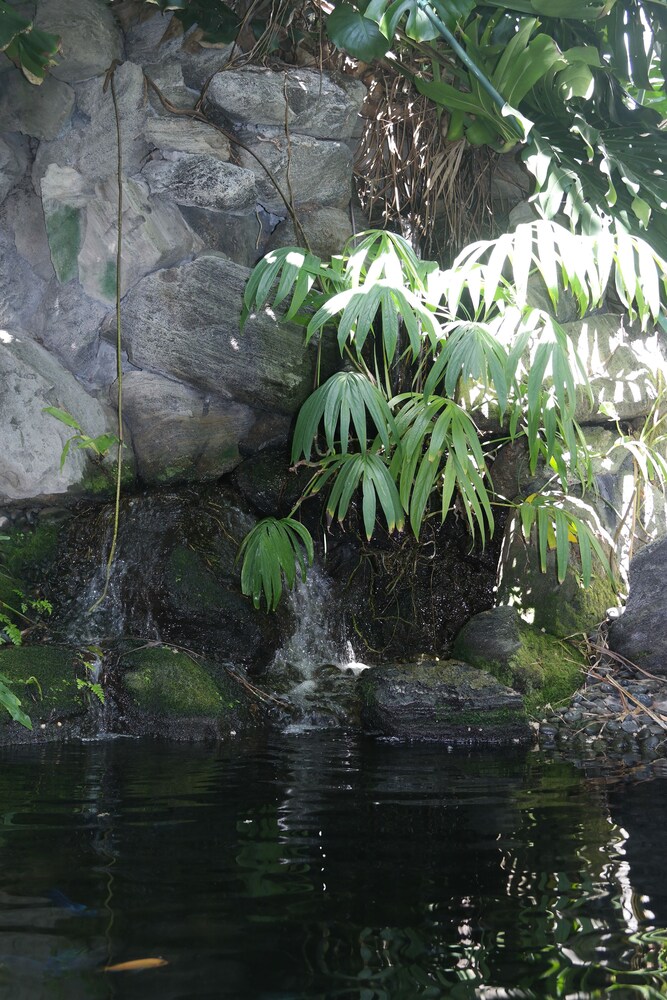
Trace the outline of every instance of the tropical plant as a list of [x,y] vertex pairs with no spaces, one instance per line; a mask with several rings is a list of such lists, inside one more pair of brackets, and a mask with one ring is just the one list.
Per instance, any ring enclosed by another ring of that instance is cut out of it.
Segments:
[[36,29],[34,24],[4,0],[0,0],[0,50],[19,67],[29,82],[38,85],[42,83],[50,67],[56,64],[55,58],[60,48],[60,41],[55,35]]
[[591,232],[608,222],[644,235],[663,255],[667,254],[664,177],[667,160],[665,69],[667,65],[667,12],[661,0],[611,0],[605,4],[578,0],[562,0],[554,4],[539,0],[489,0],[485,5],[466,0],[370,0],[369,4],[340,0],[328,20],[327,30],[332,42],[367,63],[391,55],[394,66],[448,115],[447,138],[504,151],[520,146],[535,183],[534,204],[542,216],[549,219],[561,212],[570,218],[572,226]]
[[[465,517],[472,537],[484,544],[495,530],[494,506],[514,507],[527,538],[534,527],[543,570],[549,548],[555,549],[558,578],[564,579],[572,543],[578,547],[584,586],[590,583],[594,556],[609,571],[602,545],[592,529],[584,501],[570,495],[573,481],[583,493],[592,483],[589,452],[576,417],[578,401],[590,393],[585,366],[567,329],[553,318],[563,294],[569,295],[581,315],[600,306],[610,288],[641,327],[658,318],[667,285],[667,264],[640,238],[607,230],[579,238],[555,223],[543,221],[517,227],[516,232],[466,247],[448,271],[419,259],[402,236],[370,231],[351,241],[343,253],[326,263],[304,250],[288,248],[271,252],[256,266],[245,291],[244,318],[270,301],[304,327],[306,341],[333,337],[346,364],[317,387],[298,413],[292,445],[292,464],[310,467],[314,472],[304,496],[328,490],[327,517],[343,521],[360,493],[362,522],[367,539],[374,534],[378,510],[390,534],[408,524],[417,538],[426,519],[437,515],[444,521],[454,507]],[[243,591],[275,609],[285,582],[290,588],[312,559],[312,538],[294,516],[299,503],[288,519],[264,519],[248,534],[241,548]],[[501,443],[526,441],[531,475],[544,471],[545,488],[519,503],[495,493],[489,467]],[[534,305],[538,285],[553,305],[551,313]],[[481,416],[494,428],[485,434],[478,429]]]
[[119,442],[117,435],[104,433],[95,437],[91,437],[85,433],[78,421],[68,412],[56,407],[51,406],[43,408],[43,412],[47,413],[74,431],[71,437],[66,441],[61,453],[60,468],[62,470],[72,445],[77,449],[83,449],[91,451],[98,459],[102,458],[112,446],[117,446]]

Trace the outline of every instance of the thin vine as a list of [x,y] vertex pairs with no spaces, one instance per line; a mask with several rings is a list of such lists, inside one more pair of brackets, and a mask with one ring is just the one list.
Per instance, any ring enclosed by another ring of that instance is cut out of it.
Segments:
[[118,195],[115,305],[116,321],[117,412],[118,426],[115,501],[112,539],[106,565],[104,586],[101,594],[88,610],[90,614],[103,603],[108,593],[111,572],[116,550],[119,528],[122,473],[122,462],[124,442],[122,407],[122,336],[121,313],[121,279],[123,194],[122,179],[122,147],[119,111],[114,77],[116,69],[120,64],[119,60],[114,60],[107,71],[103,88],[105,94],[110,87],[114,110],[117,142],[117,185]]

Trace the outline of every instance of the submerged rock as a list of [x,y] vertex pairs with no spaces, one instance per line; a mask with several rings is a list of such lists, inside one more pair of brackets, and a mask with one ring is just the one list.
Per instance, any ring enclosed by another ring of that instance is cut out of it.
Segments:
[[364,730],[371,734],[410,740],[465,744],[502,744],[531,741],[532,735],[519,694],[501,684],[489,674],[470,665],[456,660],[445,661],[426,660],[416,663],[396,663],[370,668],[363,673],[358,682],[362,700],[361,719]]

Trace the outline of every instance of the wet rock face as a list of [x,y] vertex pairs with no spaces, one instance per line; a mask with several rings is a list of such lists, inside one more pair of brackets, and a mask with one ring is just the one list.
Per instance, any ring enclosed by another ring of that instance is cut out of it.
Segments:
[[416,663],[397,663],[369,668],[358,681],[362,701],[361,716],[363,729],[369,733],[406,740],[429,741],[458,744],[488,744],[529,743],[532,738],[520,695],[501,684],[488,674],[460,661],[426,661]]

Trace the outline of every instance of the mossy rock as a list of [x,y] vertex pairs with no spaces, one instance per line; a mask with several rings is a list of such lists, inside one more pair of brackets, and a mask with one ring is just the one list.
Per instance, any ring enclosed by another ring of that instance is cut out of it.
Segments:
[[[250,703],[244,689],[230,677],[223,668],[194,658],[187,654],[165,646],[135,650],[123,658],[122,684],[129,695],[132,705],[130,714],[135,717],[129,728],[135,731],[178,738],[199,739],[209,736],[220,738],[247,728],[258,720],[258,714]],[[139,714],[145,717],[143,723],[137,721]]]
[[365,732],[407,740],[484,745],[491,744],[526,743],[533,739],[520,696],[486,672],[456,660],[442,661],[422,660],[417,662],[388,664],[369,668],[361,674],[358,683],[361,699],[361,720]]
[[[59,647],[36,646],[0,647],[0,673],[6,680],[11,690],[21,700],[21,707],[32,720],[36,736],[39,728],[44,726],[39,737],[56,738],[82,734],[72,731],[71,723],[87,715],[87,705],[85,696],[77,687],[75,672],[76,658],[71,650]],[[17,736],[24,737],[27,731],[16,723],[12,723],[8,714],[0,712],[0,741],[13,742],[8,732],[10,728]]]
[[57,523],[44,520],[39,522],[35,527],[28,530],[20,530],[12,531],[3,549],[8,572],[18,579],[26,579],[32,581],[38,579],[53,565],[57,558],[60,540],[60,529]]
[[522,695],[526,710],[531,717],[541,717],[544,707],[568,701],[583,681],[583,671],[586,665],[585,657],[575,647],[540,629],[522,621],[516,608],[508,605],[481,613],[470,620],[457,636],[453,648],[454,655],[487,672]]

